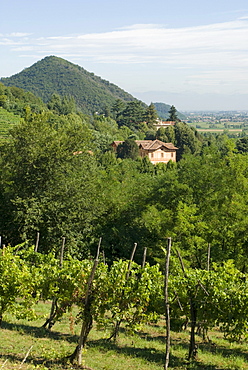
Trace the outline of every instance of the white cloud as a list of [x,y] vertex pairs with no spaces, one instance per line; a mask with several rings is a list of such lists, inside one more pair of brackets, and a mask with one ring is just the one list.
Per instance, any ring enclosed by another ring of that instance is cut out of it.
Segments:
[[[119,30],[111,32],[80,35],[68,38],[62,37],[50,38],[46,40],[47,45],[50,49],[61,50],[61,49],[70,51],[75,50],[83,56],[87,55],[89,51],[94,59],[94,54],[99,61],[99,52],[105,60],[109,57],[109,62],[112,63],[118,60],[127,60],[131,63],[136,61],[145,63],[156,60],[160,63],[167,62],[167,58],[177,60],[176,52],[187,59],[188,54],[197,54],[201,58],[202,53],[205,53],[205,58],[209,55],[206,61],[211,60],[213,53],[239,53],[240,57],[244,55],[248,42],[248,19],[240,19],[236,21],[197,27],[179,28],[170,29],[158,27],[154,25],[135,25],[126,29]],[[131,58],[127,59],[126,55],[131,55]]]
[[20,43],[17,41],[15,41],[9,38],[3,37],[1,38],[0,39],[0,45],[7,45],[5,46],[11,45],[9,46],[13,45],[17,45]]
[[12,48],[13,51],[32,51],[33,49],[33,47],[29,45],[27,46],[20,46]]
[[[219,23],[196,27],[170,28],[161,25],[145,24],[140,24],[134,25],[109,32],[78,35],[67,35],[36,38],[30,37],[29,33],[13,33],[5,37],[0,35],[0,43],[5,44],[16,44],[16,37],[18,37],[18,43],[26,45],[35,51],[47,51],[55,54],[63,51],[83,57],[87,56],[97,61],[106,60],[110,63],[114,63],[123,61],[132,63],[137,62],[148,63],[156,61],[159,63],[179,63],[178,58],[182,58],[181,64],[190,62],[190,54],[195,57],[191,59],[193,64],[213,64],[213,56],[216,55],[215,62],[219,64],[218,60],[221,56],[232,55],[237,62],[245,59],[248,42],[248,17],[243,17],[231,22]],[[15,51],[19,51],[18,47]]]
[[[164,80],[169,80],[168,73],[163,78],[161,70],[170,69],[170,74],[174,74],[174,80],[177,80],[176,71],[180,72],[181,83],[186,83],[196,88],[200,86],[220,85],[227,80],[229,85],[237,83],[244,89],[248,66],[248,16],[231,21],[193,27],[181,27],[169,28],[165,25],[145,24],[137,24],[117,29],[109,32],[67,35],[44,37],[35,38],[32,34],[18,32],[7,35],[0,34],[0,44],[10,47],[13,52],[22,52],[21,56],[25,57],[33,55],[57,55],[79,61],[82,66],[87,62],[108,65],[121,64],[125,67],[140,64],[148,69],[144,71],[153,69],[153,77],[156,73],[157,85],[160,78],[162,86]],[[148,71],[144,78],[150,78]]]
[[24,37],[32,35],[32,33],[24,33],[18,32],[14,32],[6,35],[9,37]]

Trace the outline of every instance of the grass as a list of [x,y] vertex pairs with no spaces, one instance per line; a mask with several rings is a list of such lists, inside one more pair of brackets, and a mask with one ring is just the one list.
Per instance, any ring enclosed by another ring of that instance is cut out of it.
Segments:
[[[50,303],[39,303],[38,307],[39,319],[34,322],[30,322],[23,320],[17,320],[10,315],[5,316],[1,331],[0,342],[0,369],[18,369],[29,370],[33,369],[50,370],[72,369],[77,368],[62,360],[73,352],[76,346],[81,323],[75,324],[76,312],[66,314],[61,321],[55,324],[53,331],[49,331],[41,327],[49,313]],[[93,329],[90,333],[86,351],[84,353],[84,364],[95,370],[154,370],[163,369],[165,350],[165,332],[163,319],[158,324],[146,325],[137,333],[131,336],[122,331],[116,343],[105,340],[109,335],[109,328],[99,330]],[[197,336],[198,350],[197,360],[191,363],[187,363],[186,358],[188,349],[189,331],[184,331],[179,333],[172,333],[172,342],[170,360],[170,368],[180,370],[186,369],[213,370],[248,370],[248,352],[247,343],[230,343],[224,339],[222,333],[216,331],[210,332],[211,342],[205,342]],[[22,363],[26,356],[26,361]]]

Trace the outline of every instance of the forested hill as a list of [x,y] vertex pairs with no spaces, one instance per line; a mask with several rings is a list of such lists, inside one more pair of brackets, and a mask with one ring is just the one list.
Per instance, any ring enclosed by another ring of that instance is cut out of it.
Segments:
[[96,112],[102,113],[107,107],[110,108],[115,103],[116,99],[120,99],[124,101],[133,101],[137,100],[130,94],[126,92],[117,86],[87,71],[83,68],[59,57],[53,56],[48,56],[17,74],[0,80],[5,86],[16,86],[29,91],[42,98],[44,102],[48,101],[54,93],[64,96],[71,96],[75,99],[77,106],[83,113],[90,114]]
[[[168,119],[170,115],[169,113],[171,106],[167,104],[159,102],[155,102],[157,103],[153,103],[156,109],[158,116],[162,119]],[[180,120],[185,120],[186,117],[181,113],[179,112],[177,112],[177,115]]]

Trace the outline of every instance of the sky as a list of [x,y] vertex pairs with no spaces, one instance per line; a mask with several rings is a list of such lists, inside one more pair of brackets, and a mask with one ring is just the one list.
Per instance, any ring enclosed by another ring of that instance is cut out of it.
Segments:
[[161,102],[175,106],[180,111],[221,110],[248,110],[248,0],[240,0],[106,0],[8,0],[1,3],[0,18],[0,77],[8,77],[17,73],[49,55],[56,55],[78,65],[115,84],[148,104],[152,102]]

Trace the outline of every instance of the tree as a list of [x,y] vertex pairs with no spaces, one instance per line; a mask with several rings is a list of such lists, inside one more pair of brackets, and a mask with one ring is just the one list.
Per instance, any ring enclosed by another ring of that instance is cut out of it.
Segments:
[[158,117],[156,109],[153,103],[151,103],[147,108],[145,114],[145,119],[147,123],[148,127],[153,128],[154,123],[155,124]]
[[134,161],[139,155],[139,149],[134,139],[126,139],[123,143],[119,144],[117,148],[117,157],[122,159],[129,158],[133,159]]
[[146,156],[141,159],[140,160],[140,171],[143,173],[147,173],[154,174],[155,172],[155,167],[149,159],[148,156]]
[[122,113],[126,106],[126,103],[120,99],[117,99],[112,107],[113,117],[117,122],[118,124],[121,118]]
[[127,103],[125,108],[122,112],[122,119],[117,121],[120,126],[121,126],[125,125],[133,130],[138,129],[140,123],[144,122],[145,118],[145,109],[141,101],[132,101]]
[[171,125],[167,127],[166,128],[162,127],[158,129],[158,131],[156,133],[156,138],[164,142],[170,142],[175,144],[176,140],[175,135],[175,130],[174,126]]
[[240,138],[236,142],[236,146],[237,150],[241,153],[247,153],[248,151],[248,136]]
[[50,110],[52,110],[58,114],[65,115],[72,113],[74,113],[76,110],[76,106],[75,99],[71,96],[64,96],[61,98],[62,97],[58,94],[54,93],[51,97],[47,105]]
[[60,114],[67,115],[71,113],[77,112],[76,111],[76,105],[75,100],[73,96],[64,96],[62,99],[61,103]]
[[143,139],[148,140],[155,140],[156,138],[156,130],[151,129],[145,132],[145,138]]
[[2,161],[3,165],[1,169],[2,195],[10,205],[12,212],[8,226],[5,220],[1,223],[9,229],[2,230],[10,242],[15,244],[21,240],[34,239],[38,230],[41,236],[41,248],[46,252],[58,248],[62,236],[66,236],[68,248],[75,254],[81,248],[82,254],[88,255],[90,242],[86,243],[87,238],[93,238],[92,230],[94,222],[104,209],[102,202],[100,175],[97,162],[92,152],[91,134],[87,126],[77,122],[60,124],[56,122],[51,124],[47,115],[37,115],[21,125],[17,126],[12,132],[12,141],[2,149]]
[[185,123],[183,122],[177,122],[174,127],[175,135],[175,145],[179,148],[177,152],[177,160],[181,159],[183,154],[189,154],[189,153],[193,154],[200,150],[201,146],[201,141],[196,137],[195,132],[194,130]]
[[179,121],[177,114],[177,111],[174,105],[172,105],[169,111],[169,119],[166,121]]
[[55,93],[51,96],[51,97],[47,104],[48,108],[51,110],[53,110],[57,112],[58,113],[59,113],[61,105],[61,98],[59,94]]
[[160,140],[164,142],[170,142],[167,135],[166,128],[162,127],[161,128],[160,127],[156,133],[156,139]]

